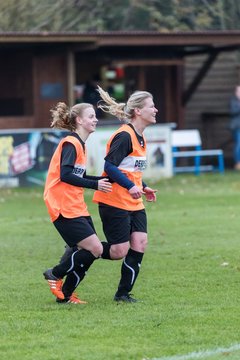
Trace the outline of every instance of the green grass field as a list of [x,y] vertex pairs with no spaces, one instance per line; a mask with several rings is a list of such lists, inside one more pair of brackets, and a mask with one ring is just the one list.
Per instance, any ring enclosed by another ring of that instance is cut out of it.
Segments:
[[[0,215],[1,242],[0,261],[1,266],[0,327],[0,360],[56,360],[60,359],[71,360],[168,360],[215,359],[240,360],[239,310],[240,306],[240,248],[239,244],[240,224],[240,173],[229,172],[224,175],[210,174],[197,176],[187,175],[179,175],[169,180],[164,180],[154,185],[158,190],[158,202],[153,204],[146,204],[149,226],[149,244],[133,294],[143,301],[136,304],[115,304],[112,299],[118,283],[121,261],[114,261],[99,260],[95,262],[85,279],[77,290],[81,298],[88,301],[88,305],[64,305],[56,304],[42,275],[43,270],[57,263],[64,247],[63,242],[50,222],[42,197],[42,188],[0,190]],[[103,239],[100,220],[98,216],[96,205],[91,203],[92,192],[87,190],[87,199],[99,236]]]

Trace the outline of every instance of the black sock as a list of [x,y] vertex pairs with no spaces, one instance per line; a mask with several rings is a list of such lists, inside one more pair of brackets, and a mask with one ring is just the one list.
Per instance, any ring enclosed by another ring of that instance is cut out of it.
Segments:
[[52,270],[53,275],[61,279],[66,275],[74,271],[78,272],[81,274],[83,269],[87,270],[96,258],[95,257],[91,252],[84,249],[83,249],[75,251],[70,257],[69,257],[63,262],[54,267]]
[[103,252],[101,256],[101,258],[105,259],[112,260],[110,256],[110,249],[111,245],[109,243],[105,242],[101,242],[101,243],[103,247]]
[[74,252],[77,250],[77,247],[74,247],[72,248],[67,245],[65,246],[65,250],[63,254],[60,259],[60,263],[62,263],[66,261],[73,253]]
[[138,251],[133,250],[130,248],[127,255],[124,260],[122,264],[121,271],[121,277],[116,295],[119,296],[128,294],[132,289],[139,273],[140,268],[144,253],[136,252]]
[[76,270],[78,271],[74,271],[67,275],[66,279],[63,285],[62,290],[65,296],[65,298],[70,297],[79,284],[84,278],[87,272],[87,271],[91,265],[91,264],[88,266],[80,267]]
[[79,274],[78,274],[74,271],[67,275],[67,276],[62,288],[62,292],[64,293],[65,298],[70,297],[79,284],[82,280],[85,275],[85,273],[84,272],[82,278],[80,278]]

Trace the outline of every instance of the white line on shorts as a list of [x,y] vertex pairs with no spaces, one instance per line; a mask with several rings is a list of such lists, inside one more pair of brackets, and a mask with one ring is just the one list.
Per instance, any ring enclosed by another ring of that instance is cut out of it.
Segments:
[[148,360],[186,360],[203,359],[207,358],[207,357],[216,355],[222,353],[227,353],[235,351],[240,350],[240,344],[236,344],[228,348],[218,348],[213,350],[209,350],[197,352],[193,352],[185,355],[177,355],[168,357],[154,358]]

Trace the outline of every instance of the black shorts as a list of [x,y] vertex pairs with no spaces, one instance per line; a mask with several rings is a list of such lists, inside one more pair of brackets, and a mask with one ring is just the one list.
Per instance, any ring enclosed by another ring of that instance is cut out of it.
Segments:
[[110,206],[103,204],[99,204],[99,212],[102,222],[103,226],[103,230],[107,240],[111,244],[118,244],[130,241],[130,237],[131,233],[136,231],[141,232],[147,233],[147,219],[145,209],[140,210],[136,211],[129,211]]
[[66,243],[71,247],[75,246],[77,243],[92,235],[96,233],[92,220],[90,216],[83,216],[75,218],[67,218],[63,217],[60,213],[60,215],[53,223],[60,234]]

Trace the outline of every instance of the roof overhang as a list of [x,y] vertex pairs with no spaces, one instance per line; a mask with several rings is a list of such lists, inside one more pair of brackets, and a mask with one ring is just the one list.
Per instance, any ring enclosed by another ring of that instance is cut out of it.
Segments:
[[0,32],[0,44],[21,43],[87,43],[94,43],[99,46],[136,46],[140,45],[145,46],[207,46],[240,45],[240,31],[214,31],[192,32],[174,32],[164,33],[152,31],[117,31],[113,32],[60,32],[56,33],[50,32],[25,32]]

